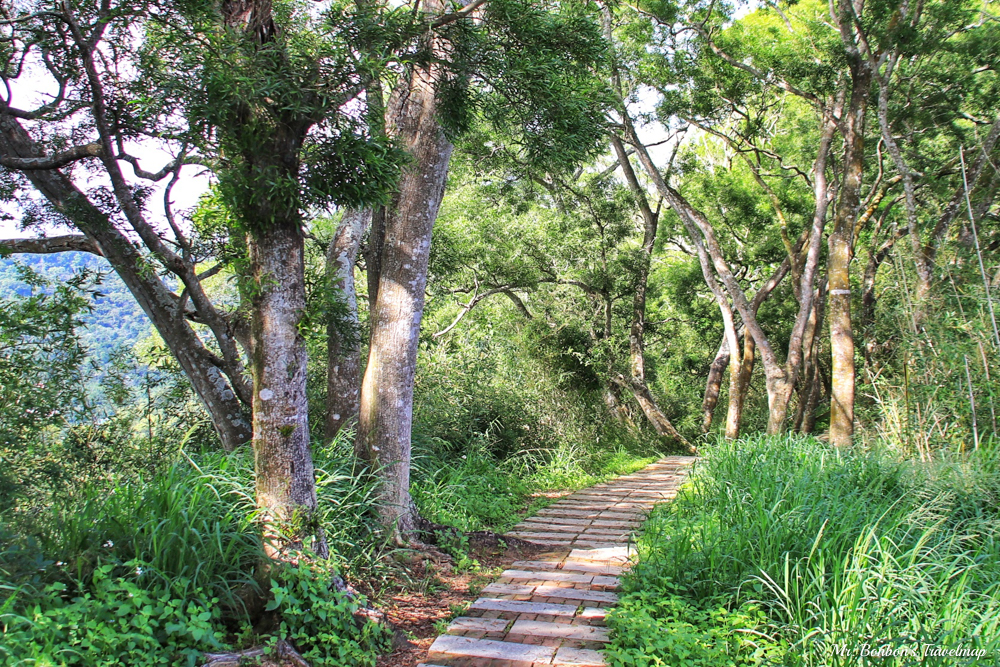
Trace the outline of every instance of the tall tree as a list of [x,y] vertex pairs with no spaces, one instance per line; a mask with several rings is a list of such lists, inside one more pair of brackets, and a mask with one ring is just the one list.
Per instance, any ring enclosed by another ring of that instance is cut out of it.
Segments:
[[508,151],[536,164],[563,165],[582,159],[594,150],[601,128],[601,89],[590,69],[602,56],[600,38],[594,18],[585,6],[569,2],[549,8],[527,0],[498,0],[488,3],[474,2],[452,12],[441,2],[422,3],[414,58],[402,71],[386,95],[373,79],[367,90],[370,99],[387,99],[381,131],[411,157],[389,205],[373,211],[366,258],[370,318],[369,349],[360,393],[357,452],[376,468],[380,478],[380,515],[397,543],[416,540],[418,517],[409,495],[413,389],[432,231],[447,180],[454,138],[475,135],[477,128],[488,128],[508,142]]
[[[54,8],[24,6],[4,23],[3,76],[9,90],[26,97],[34,87],[23,85],[26,79],[44,80],[47,74],[52,99],[31,109],[19,108],[17,99],[7,97],[0,102],[0,165],[23,191],[18,198],[24,207],[23,226],[44,230],[45,225],[68,225],[80,233],[62,241],[12,239],[1,243],[13,252],[60,252],[71,248],[105,256],[174,354],[210,416],[223,445],[227,450],[249,441],[252,433],[248,417],[251,388],[236,341],[231,319],[211,301],[201,282],[206,276],[203,258],[174,221],[170,195],[185,163],[198,162],[183,149],[159,172],[147,172],[130,152],[129,142],[148,127],[150,119],[136,119],[124,90],[130,85],[120,70],[109,67],[109,44],[127,43],[137,13],[116,6],[88,7],[65,2]],[[163,221],[167,229],[157,228],[147,202],[152,183],[164,182]],[[85,185],[84,163],[102,175],[108,185]],[[178,295],[153,267],[168,271],[182,288]],[[193,320],[208,326],[199,333],[192,327]],[[128,167],[134,172],[135,182],[126,177]]]
[[[674,187],[656,163],[638,132],[631,111],[623,98],[620,117],[623,139],[634,148],[637,158],[660,195],[680,219],[697,254],[706,281],[719,306],[725,326],[727,349],[740,350],[736,329],[739,318],[752,340],[745,351],[746,365],[739,354],[730,354],[730,415],[726,432],[733,436],[738,432],[742,403],[749,377],[741,372],[750,370],[755,349],[760,353],[766,377],[770,409],[768,432],[778,432],[785,427],[789,404],[801,365],[808,320],[813,308],[814,285],[820,261],[820,241],[825,224],[827,204],[826,167],[835,128],[830,122],[824,122],[816,160],[805,179],[815,194],[815,209],[798,242],[790,240],[779,200],[761,178],[759,165],[748,159],[750,171],[771,195],[787,256],[770,281],[764,281],[754,299],[748,296],[737,278],[732,264],[710,219]],[[723,91],[712,88],[720,67],[709,63],[718,58],[713,31],[726,16],[716,16],[714,7],[706,9],[694,7],[691,15],[663,30],[655,40],[656,48],[639,53],[640,61],[650,62],[646,75],[635,82],[653,84],[661,93],[660,118],[690,122],[711,134],[731,139],[724,131],[727,118],[741,113],[749,125],[755,121],[750,105],[751,90]],[[780,361],[771,338],[761,325],[756,311],[788,272],[793,273],[794,291],[799,302],[784,362]],[[690,92],[686,95],[675,92],[680,83]],[[723,62],[721,76],[728,75]]]
[[[346,104],[359,96],[359,84],[379,60],[367,59],[359,67],[346,43],[358,23],[345,14],[316,16],[298,2],[234,2],[167,5],[62,4],[57,12],[24,13],[8,26],[26,35],[23,52],[9,54],[8,76],[27,75],[23,63],[35,49],[61,91],[53,102],[29,113],[4,105],[4,167],[19,171],[106,256],[136,295],[193,382],[210,409],[218,394],[235,400],[235,393],[203,370],[198,361],[224,371],[244,402],[252,405],[257,498],[277,550],[318,532],[313,515],[316,503],[305,395],[305,345],[299,330],[305,307],[303,264],[303,212],[310,206],[377,202],[395,179],[397,160],[380,139],[367,137]],[[247,249],[241,291],[251,319],[246,351],[237,349],[236,318],[219,310],[200,283],[207,273],[195,267],[206,258],[174,217],[169,194],[188,161],[210,166]],[[94,142],[31,160],[31,137],[18,120],[49,122],[44,136],[65,126],[67,119],[77,120],[76,136],[96,135]],[[146,191],[128,182],[121,164],[131,164],[138,177],[156,180],[170,177],[164,201],[164,221],[172,236],[169,243],[145,210]],[[92,188],[91,200],[56,169],[89,157],[97,159],[112,188]],[[129,146],[154,139],[176,152],[173,161],[156,175],[142,171]],[[181,282],[185,291],[174,296],[157,277],[151,261],[169,269]],[[206,324],[222,356],[211,352],[193,330],[186,316]],[[119,45],[132,42],[138,33],[144,38],[136,56],[125,63]],[[221,434],[241,414],[212,412]],[[119,227],[119,214],[145,247],[140,250]],[[252,386],[242,365],[242,352],[251,357]],[[223,437],[230,446],[246,440],[245,427],[241,438]],[[320,533],[316,550],[326,552]]]

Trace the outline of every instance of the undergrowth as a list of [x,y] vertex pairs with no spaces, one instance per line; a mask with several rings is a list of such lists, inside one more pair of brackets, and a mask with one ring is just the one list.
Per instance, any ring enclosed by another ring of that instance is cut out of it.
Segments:
[[538,449],[525,451],[505,459],[498,459],[484,443],[480,442],[466,448],[462,454],[450,453],[446,447],[425,446],[414,458],[414,477],[411,490],[423,516],[432,521],[452,526],[464,531],[487,530],[503,533],[528,514],[551,502],[544,494],[550,491],[571,491],[590,486],[611,476],[625,474],[643,467],[656,458],[633,453],[624,448],[597,450],[568,446],[552,449]]
[[[185,454],[156,473],[122,475],[120,481],[101,487],[90,478],[51,497],[49,507],[35,513],[8,513],[0,526],[0,665],[194,665],[205,651],[227,651],[288,639],[314,667],[370,665],[387,646],[385,633],[372,623],[357,621],[354,612],[365,598],[348,599],[334,583],[334,576],[343,576],[377,598],[392,586],[398,572],[372,508],[376,490],[373,480],[355,465],[349,431],[329,445],[314,448],[319,515],[332,554],[329,562],[263,567],[266,561],[255,507],[252,452]],[[623,449],[601,452],[572,448],[533,451],[499,460],[487,446],[468,446],[462,454],[449,453],[450,445],[433,442],[417,448],[412,491],[425,517],[463,530],[504,529],[517,521],[540,490],[580,488],[608,475],[631,471],[649,461]],[[476,565],[460,540],[445,546],[456,555],[456,567]]]
[[609,621],[614,638],[608,654],[612,665],[653,666],[780,665],[813,666],[948,664],[996,664],[1000,657],[1000,540],[998,534],[1000,483],[995,451],[984,451],[931,464],[901,460],[883,446],[841,452],[812,439],[759,437],[717,444],[700,463],[689,484],[674,502],[655,511],[639,543],[640,561],[624,582],[625,594]]
[[[282,638],[292,641],[314,666],[371,665],[386,646],[384,634],[369,622],[358,622],[353,613],[364,598],[348,599],[332,582],[339,572],[374,578],[381,556],[375,529],[367,515],[374,487],[354,470],[350,446],[345,439],[315,453],[320,518],[333,554],[327,563],[261,567],[265,560],[254,501],[251,451],[183,457],[163,474],[137,479],[105,489],[86,485],[30,522],[7,526],[0,535],[0,665],[194,665],[205,650],[219,651]],[[255,627],[267,627],[267,636],[256,636]]]

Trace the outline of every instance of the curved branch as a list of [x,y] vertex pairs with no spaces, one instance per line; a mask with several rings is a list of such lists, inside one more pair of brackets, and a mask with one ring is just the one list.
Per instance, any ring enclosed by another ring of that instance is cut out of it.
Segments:
[[482,5],[488,0],[474,0],[457,11],[441,16],[431,23],[431,28],[435,29],[460,19],[468,16]]
[[[448,326],[432,335],[435,339],[445,335],[454,329],[474,307],[490,296],[497,294],[505,294],[513,300],[517,307],[519,300],[511,291],[511,286],[504,286],[502,287],[494,288],[479,294],[475,294],[469,302],[465,304],[460,312]],[[521,303],[519,309],[523,307],[523,303]],[[522,312],[527,312],[525,308]]]
[[198,165],[211,169],[213,168],[210,162],[197,156],[191,156],[185,155],[172,161],[167,164],[157,172],[150,172],[141,168],[138,158],[120,151],[116,158],[132,165],[134,173],[137,177],[147,180],[155,181],[159,181],[175,172],[179,166],[188,165]]

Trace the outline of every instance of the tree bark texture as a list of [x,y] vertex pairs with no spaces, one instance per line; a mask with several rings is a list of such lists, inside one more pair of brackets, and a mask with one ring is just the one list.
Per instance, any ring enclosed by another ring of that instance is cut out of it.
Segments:
[[[185,316],[180,300],[166,287],[154,271],[149,271],[149,262],[135,247],[68,177],[57,170],[31,170],[24,173],[34,187],[92,243],[108,261],[154,326],[177,361],[209,415],[224,449],[231,450],[251,440],[251,427],[245,408],[229,379],[220,367],[220,361],[205,345],[191,327]],[[0,154],[30,158],[37,152],[33,142],[22,126],[13,118],[0,116]]]
[[871,64],[858,53],[853,41],[853,8],[848,0],[839,0],[838,9],[842,39],[847,50],[851,74],[851,88],[849,105],[841,122],[845,145],[843,181],[834,215],[833,227],[828,239],[828,291],[832,366],[832,386],[830,428],[830,442],[839,447],[850,446],[853,437],[854,420],[855,381],[854,344],[851,310],[850,266],[852,260],[854,225],[860,203],[860,194],[864,169],[864,128],[873,74]]
[[731,364],[730,389],[725,429],[725,438],[730,439],[735,439],[739,437],[746,400],[755,363],[756,346],[753,336],[748,333],[743,334],[742,358],[739,363],[735,374],[732,373],[733,366]]
[[825,307],[825,279],[817,287],[813,302],[813,307],[804,336],[804,352],[803,369],[798,388],[799,399],[793,426],[795,430],[804,433],[810,433],[815,422],[815,410],[819,378],[818,373],[820,332],[823,322],[823,315]]
[[358,210],[350,209],[345,212],[327,252],[326,265],[329,287],[339,290],[345,311],[343,320],[328,324],[327,393],[325,423],[325,438],[331,441],[344,426],[356,422],[360,404],[361,368],[360,327],[354,269],[362,237],[370,225],[372,214],[371,209]]
[[[317,505],[314,474],[310,448],[306,386],[307,359],[305,342],[298,326],[305,310],[304,239],[296,220],[281,224],[272,223],[249,235],[248,242],[253,282],[251,335],[253,340],[252,366],[254,379],[253,422],[257,503],[266,514],[264,520],[270,531],[279,528],[289,531],[292,544],[300,542],[303,537],[317,532],[313,516]],[[271,546],[279,551],[285,548],[285,539]]]
[[706,388],[704,393],[702,409],[702,433],[710,432],[716,406],[720,397],[722,382],[726,369],[730,363],[730,351],[728,338],[724,336],[715,357],[710,365],[706,381]]
[[647,386],[643,383],[629,382],[622,378],[622,383],[628,386],[647,420],[661,437],[671,439],[681,443],[693,454],[697,454],[697,449],[679,433],[659,407]]
[[[416,514],[409,492],[413,395],[420,325],[423,312],[432,229],[444,193],[452,147],[437,118],[436,86],[443,72],[438,64],[417,64],[393,93],[387,111],[387,131],[409,151],[413,161],[403,173],[397,193],[386,211],[376,299],[371,304],[371,328],[369,357],[363,381],[359,417],[359,446],[366,459],[376,464],[379,476],[379,512],[382,523],[389,528],[396,543],[412,542],[416,529]],[[431,51],[443,56],[445,45],[441,38],[429,34]],[[441,0],[433,0],[423,8],[433,16],[443,11]]]

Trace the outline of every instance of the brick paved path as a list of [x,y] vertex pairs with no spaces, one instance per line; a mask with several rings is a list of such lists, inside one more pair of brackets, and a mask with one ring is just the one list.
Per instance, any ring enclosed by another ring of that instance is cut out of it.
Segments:
[[639,471],[572,494],[517,525],[509,535],[558,549],[529,561],[517,561],[494,582],[483,589],[482,596],[431,645],[425,667],[601,667],[606,664],[599,650],[608,640],[608,631],[604,626],[605,612],[617,602],[618,578],[634,553],[632,537],[653,504],[672,499],[694,457],[668,457]]

